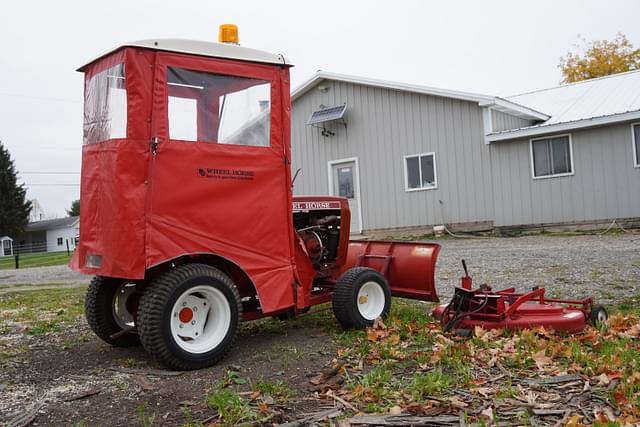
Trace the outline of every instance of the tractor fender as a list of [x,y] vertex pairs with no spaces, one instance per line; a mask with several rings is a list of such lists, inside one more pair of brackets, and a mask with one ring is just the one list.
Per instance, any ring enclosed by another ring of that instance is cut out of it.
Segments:
[[173,266],[196,263],[209,265],[220,270],[231,278],[238,290],[243,304],[243,314],[245,315],[258,311],[260,295],[253,281],[245,270],[237,263],[223,256],[213,253],[191,253],[182,255],[152,267],[147,272],[147,281],[154,276],[160,274]]

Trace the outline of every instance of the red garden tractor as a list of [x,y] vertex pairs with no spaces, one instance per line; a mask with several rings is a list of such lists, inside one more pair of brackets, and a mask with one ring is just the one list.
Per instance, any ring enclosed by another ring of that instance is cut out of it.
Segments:
[[[439,244],[378,241],[349,241],[350,212],[347,199],[327,196],[293,197],[291,171],[289,62],[282,56],[238,46],[236,27],[222,27],[220,43],[168,39],[148,40],[126,44],[104,54],[79,69],[85,73],[80,239],[70,264],[74,270],[95,276],[87,291],[85,310],[88,324],[101,339],[115,346],[141,345],[166,367],[182,370],[198,369],[217,363],[232,346],[241,320],[253,320],[267,316],[290,317],[331,300],[336,318],[344,328],[365,328],[390,311],[391,295],[437,302],[434,275]],[[435,310],[445,329],[546,326],[572,333],[583,329],[588,319],[604,320],[607,312],[595,310],[590,299],[579,301],[545,300],[543,290],[521,295],[511,289],[494,293],[486,287],[473,291],[467,274],[451,303]]]
[[233,344],[241,320],[252,320],[267,316],[293,316],[317,304],[331,301],[338,321],[346,328],[364,328],[389,312],[392,295],[437,302],[434,280],[435,263],[440,248],[437,244],[370,241],[349,241],[350,214],[347,199],[325,196],[293,197],[291,172],[289,63],[284,57],[239,46],[234,28],[221,28],[222,43],[160,39],[128,43],[98,57],[79,69],[85,74],[80,240],[70,264],[74,270],[95,276],[88,289],[85,306],[87,322],[100,338],[116,347],[142,344],[146,351],[169,368],[184,370],[203,368],[218,362]]

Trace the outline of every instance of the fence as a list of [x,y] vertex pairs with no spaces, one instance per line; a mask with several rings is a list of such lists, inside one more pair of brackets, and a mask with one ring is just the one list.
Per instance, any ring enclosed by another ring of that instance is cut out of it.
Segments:
[[13,254],[15,255],[35,253],[47,252],[47,242],[37,242],[27,243],[19,245],[14,242],[13,247]]
[[43,267],[68,264],[70,256],[65,250],[61,252],[46,252],[27,254],[12,256],[6,256],[0,257],[0,270],[5,270],[19,268]]

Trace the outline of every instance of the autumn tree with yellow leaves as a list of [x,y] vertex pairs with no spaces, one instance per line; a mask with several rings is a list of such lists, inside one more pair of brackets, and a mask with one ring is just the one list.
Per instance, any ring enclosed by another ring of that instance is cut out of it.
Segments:
[[[640,69],[640,49],[636,49],[623,33],[619,33],[613,41],[605,40],[596,40],[589,42],[583,37],[584,51],[578,53],[572,52],[568,52],[565,56],[561,57],[559,67],[561,69],[563,77],[562,83],[571,83],[588,79]],[[579,50],[580,46],[576,45]]]

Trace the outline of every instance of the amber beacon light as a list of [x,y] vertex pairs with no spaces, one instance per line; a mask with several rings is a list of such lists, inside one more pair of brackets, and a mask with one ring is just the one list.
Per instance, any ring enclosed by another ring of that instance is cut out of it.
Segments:
[[222,24],[219,28],[219,43],[226,43],[239,44],[239,40],[238,29],[237,25],[231,24]]

